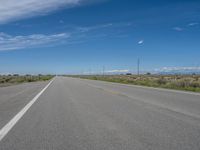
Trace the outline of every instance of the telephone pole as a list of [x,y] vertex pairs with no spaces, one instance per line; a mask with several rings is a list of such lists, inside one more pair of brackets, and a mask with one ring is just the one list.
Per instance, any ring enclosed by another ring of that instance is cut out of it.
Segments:
[[89,75],[91,75],[91,68],[89,68]]
[[105,66],[103,66],[103,77],[105,74]]
[[140,73],[140,59],[138,57],[137,64],[137,74],[139,77]]

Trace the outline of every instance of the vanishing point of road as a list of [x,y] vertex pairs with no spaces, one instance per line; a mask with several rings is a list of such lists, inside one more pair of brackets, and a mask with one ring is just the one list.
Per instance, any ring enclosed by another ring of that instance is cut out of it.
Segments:
[[98,81],[87,80],[65,77],[56,77],[50,82],[43,82],[29,83],[7,87],[0,88],[0,150],[200,150],[200,94],[194,93],[143,87]]

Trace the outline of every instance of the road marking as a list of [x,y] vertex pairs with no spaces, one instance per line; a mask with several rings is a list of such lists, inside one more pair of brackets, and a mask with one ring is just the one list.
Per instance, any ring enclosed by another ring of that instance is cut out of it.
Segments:
[[193,113],[187,112],[183,112],[181,109],[177,109],[171,108],[167,106],[163,106],[162,104],[152,103],[149,102],[142,99],[137,99],[134,97],[126,94],[126,93],[114,91],[106,89],[103,89],[102,87],[94,85],[91,84],[86,82],[86,83],[88,86],[96,88],[105,92],[107,92],[111,94],[121,96],[126,97],[133,100],[141,101],[145,103],[147,103],[151,105],[153,105],[160,108],[167,110],[172,111],[176,113],[178,113],[188,116],[195,118],[200,119],[199,115],[197,115]]
[[8,133],[15,125],[23,116],[29,109],[37,100],[44,92],[51,84],[54,80],[55,79],[51,80],[48,84],[49,85],[46,85],[44,89],[37,94],[22,110],[4,126],[0,131],[0,142]]
[[116,91],[102,88],[102,87],[94,85],[87,83],[86,83],[88,86],[96,88],[109,93],[113,95],[122,95],[122,94]]

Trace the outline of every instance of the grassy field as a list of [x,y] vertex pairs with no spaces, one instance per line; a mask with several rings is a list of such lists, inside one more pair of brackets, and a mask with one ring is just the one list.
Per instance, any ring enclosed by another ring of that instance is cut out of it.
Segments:
[[27,75],[23,76],[17,75],[0,75],[0,87],[8,86],[22,83],[29,82],[45,81],[52,79],[54,77],[51,75],[39,75],[35,76]]
[[89,76],[86,75],[82,76],[73,76],[71,77],[76,77],[86,79],[99,80],[113,82],[127,84],[139,85],[151,87],[155,87],[171,89],[181,90],[197,92],[200,92],[200,75],[143,75],[139,76],[135,75],[108,75],[104,76],[98,75],[91,75]]

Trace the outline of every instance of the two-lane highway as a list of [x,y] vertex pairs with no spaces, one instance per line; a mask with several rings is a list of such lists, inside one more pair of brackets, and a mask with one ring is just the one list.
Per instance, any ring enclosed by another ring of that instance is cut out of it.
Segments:
[[[52,83],[48,87],[33,104],[17,123],[11,129],[0,142],[0,150],[200,150],[200,94],[166,90],[163,90],[118,84],[104,82],[62,77],[56,77]],[[5,106],[0,112],[15,109]],[[1,124],[1,128],[6,125],[5,121]],[[7,99],[5,95],[3,98],[0,94],[1,99]],[[11,116],[12,114],[6,118],[12,119]]]

